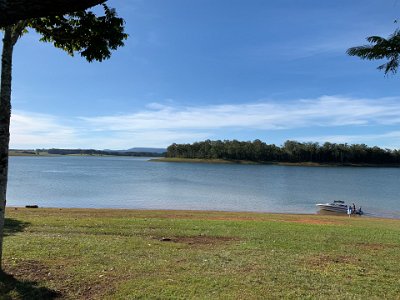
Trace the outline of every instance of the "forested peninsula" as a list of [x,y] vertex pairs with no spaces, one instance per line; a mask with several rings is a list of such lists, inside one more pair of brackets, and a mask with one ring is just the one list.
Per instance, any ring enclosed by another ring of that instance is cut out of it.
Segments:
[[376,146],[370,147],[364,144],[339,144],[327,142],[321,145],[315,142],[307,142],[303,143],[295,141],[288,140],[280,147],[273,144],[267,144],[257,139],[253,141],[221,140],[212,141],[208,140],[191,144],[173,144],[168,147],[166,155],[167,158],[182,159],[224,160],[229,161],[245,161],[261,163],[314,163],[319,164],[354,165],[387,165],[400,166],[400,149],[383,149]]

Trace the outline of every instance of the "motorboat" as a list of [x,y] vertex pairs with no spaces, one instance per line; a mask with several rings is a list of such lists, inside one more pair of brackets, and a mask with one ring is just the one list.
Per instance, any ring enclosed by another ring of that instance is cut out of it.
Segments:
[[347,206],[344,201],[340,200],[334,200],[334,202],[333,203],[317,204],[316,205],[320,210],[324,210],[329,211],[341,213],[347,213],[348,208],[348,204]]
[[[348,214],[348,209],[350,206],[345,204],[345,202],[341,200],[334,200],[334,202],[333,203],[317,204],[315,205],[322,211],[328,211],[332,212]],[[360,207],[359,210],[352,211],[352,214],[359,214],[359,215],[363,214],[363,213]]]

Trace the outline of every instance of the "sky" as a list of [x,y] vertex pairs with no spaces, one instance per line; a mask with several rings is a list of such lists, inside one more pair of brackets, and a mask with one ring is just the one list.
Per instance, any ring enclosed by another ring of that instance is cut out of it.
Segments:
[[400,0],[345,0],[327,1],[305,0],[108,0],[108,5],[115,8],[126,21],[126,32],[130,35],[124,47],[114,51],[110,61],[89,63],[78,55],[72,57],[48,44],[39,42],[39,36],[31,30],[17,42],[14,53],[11,135],[10,147],[16,149],[61,148],[126,149],[134,147],[166,147],[173,143],[190,143],[201,140],[234,139],[246,141],[259,139],[269,144],[282,145],[287,139],[305,142],[364,143],[368,145],[394,149],[400,148],[400,74],[386,76],[376,69],[383,61],[365,61],[345,54],[349,47],[365,44],[365,38],[372,35],[389,36],[399,25],[393,21],[400,17]]

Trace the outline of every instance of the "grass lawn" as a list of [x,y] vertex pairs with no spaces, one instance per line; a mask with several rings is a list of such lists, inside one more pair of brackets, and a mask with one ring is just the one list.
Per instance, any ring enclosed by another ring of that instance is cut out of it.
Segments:
[[8,208],[3,262],[5,273],[1,275],[0,288],[0,299],[50,299],[54,298],[81,299],[163,299],[167,298],[184,299],[265,299],[287,298],[362,299],[400,299],[400,220],[339,216],[268,214],[220,212],[109,210],[71,209],[42,209]]

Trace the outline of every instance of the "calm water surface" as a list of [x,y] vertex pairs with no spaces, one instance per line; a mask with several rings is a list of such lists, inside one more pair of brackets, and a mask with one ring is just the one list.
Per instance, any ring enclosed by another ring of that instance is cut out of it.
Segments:
[[304,167],[257,165],[229,165],[149,162],[147,158],[112,157],[10,157],[8,206],[24,206],[28,204],[36,204],[43,207],[126,208],[141,209],[181,209],[304,213],[316,213],[315,204],[329,202],[335,199],[340,199],[363,206],[363,210],[373,215],[400,218],[400,168],[364,168]]

